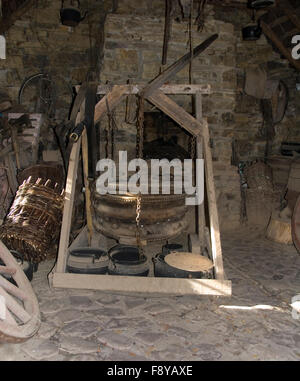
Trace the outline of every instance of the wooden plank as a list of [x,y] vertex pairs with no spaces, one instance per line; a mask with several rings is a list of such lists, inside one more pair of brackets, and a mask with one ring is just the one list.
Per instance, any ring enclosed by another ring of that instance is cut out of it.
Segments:
[[[159,90],[166,94],[174,94],[172,95],[180,94],[184,94],[188,95],[198,93],[207,94],[211,94],[211,84],[195,84],[191,85],[181,84],[167,84],[162,86],[161,86]],[[130,85],[125,85],[126,90],[125,91],[125,95],[138,94],[146,85],[132,85],[128,84]],[[99,85],[97,89],[97,94],[102,95],[107,94],[110,90],[109,85]],[[81,87],[76,86],[77,91]]]
[[154,104],[158,108],[173,119],[182,127],[192,134],[192,135],[199,136],[201,132],[203,127],[202,122],[198,121],[175,102],[159,90],[158,90],[146,99]]
[[10,16],[6,18],[2,18],[0,22],[0,35],[4,34],[15,22],[19,19],[35,4],[36,0],[27,0],[16,9]]
[[207,193],[208,201],[209,212],[210,226],[210,230],[212,253],[214,264],[216,279],[223,280],[224,278],[224,273],[221,244],[218,213],[217,206],[215,190],[213,170],[212,154],[211,153],[209,131],[207,121],[203,118],[203,138],[204,148],[205,170],[205,177]]
[[90,247],[92,245],[91,244],[93,233],[92,210],[91,199],[90,185],[88,177],[89,176],[88,157],[88,147],[87,132],[85,127],[84,130],[82,134],[82,151],[83,169],[83,173],[85,189],[85,197],[86,215],[87,219],[88,241]]
[[[205,218],[204,199],[202,203],[202,204],[198,205],[198,235],[200,243],[200,246],[203,247],[204,245],[204,228],[206,224]],[[196,117],[198,121],[201,121],[203,116],[202,113],[202,95],[198,92],[195,97],[195,101]],[[196,146],[197,158],[199,159],[203,159],[203,141],[202,137],[197,137]]]
[[188,279],[170,278],[148,277],[115,276],[105,275],[97,275],[73,274],[67,273],[63,274],[59,273],[53,273],[53,286],[59,288],[88,289],[115,292],[129,292],[141,294],[176,295],[212,295],[231,296],[231,281],[226,281],[207,279]]
[[[57,263],[56,267],[58,272],[64,272],[66,268],[67,254],[69,243],[69,239],[71,227],[72,218],[74,201],[75,195],[76,183],[78,171],[79,157],[81,146],[81,142],[82,136],[80,136],[77,142],[73,144],[69,160],[67,180],[66,179],[66,184],[64,202],[63,216],[60,237],[58,254]],[[84,103],[83,103],[79,112],[76,119],[76,124],[80,123],[83,117],[84,113]]]
[[119,86],[114,86],[111,91],[96,104],[95,109],[94,122],[95,124],[99,122],[102,117],[107,113],[107,108],[106,99],[107,99],[109,106],[111,112],[121,101],[122,101],[125,96],[126,92],[126,87],[125,85],[121,85]]
[[261,26],[264,33],[268,36],[281,52],[288,60],[297,70],[300,70],[300,62],[296,60],[294,60],[291,54],[291,51],[287,49],[279,38],[267,24],[263,21],[261,21]]

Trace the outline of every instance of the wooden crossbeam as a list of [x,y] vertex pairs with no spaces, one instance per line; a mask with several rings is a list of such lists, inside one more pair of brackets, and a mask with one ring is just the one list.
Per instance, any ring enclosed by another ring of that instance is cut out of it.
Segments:
[[112,111],[124,98],[126,94],[127,89],[125,85],[118,85],[120,86],[115,85],[110,92],[107,93],[106,97],[104,97],[99,101],[95,107],[94,124],[98,123],[102,117],[108,111],[107,108],[107,103],[105,102],[108,102],[110,111]]
[[[159,90],[166,94],[182,94],[180,95],[187,94],[185,95],[198,93],[205,94],[211,94],[211,85],[207,84],[184,85],[180,84],[173,85],[165,85],[161,86]],[[125,85],[125,95],[135,94],[139,94],[145,86],[146,85]],[[110,90],[109,85],[100,85],[97,89],[97,94],[107,94]]]
[[202,122],[195,119],[192,115],[187,112],[175,102],[166,95],[159,90],[145,98],[153,104],[159,109],[169,116],[190,133],[195,136],[201,135],[202,126]]
[[157,294],[190,295],[210,295],[231,296],[231,281],[227,280],[205,279],[187,279],[173,278],[151,277],[122,276],[106,275],[95,275],[75,274],[67,273],[63,274],[54,272],[52,281],[54,287],[63,288],[100,290],[114,292],[130,292],[155,295]]

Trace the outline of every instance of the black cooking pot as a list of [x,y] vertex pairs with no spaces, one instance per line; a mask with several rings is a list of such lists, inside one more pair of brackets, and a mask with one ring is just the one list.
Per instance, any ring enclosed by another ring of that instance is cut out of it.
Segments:
[[83,21],[86,15],[82,17],[79,9],[73,8],[62,8],[60,12],[61,21],[63,25],[69,26],[71,27],[75,27],[82,21]]
[[160,277],[179,278],[202,279],[213,279],[213,274],[212,270],[208,271],[188,271],[177,268],[170,265],[165,262],[165,257],[167,256],[162,253],[158,253],[153,259],[154,265],[154,273],[155,277]]
[[258,40],[261,36],[262,32],[262,28],[258,25],[251,25],[242,29],[242,32],[243,40],[248,41],[253,41]]
[[108,274],[113,275],[141,276],[147,276],[149,272],[149,266],[145,255],[140,255],[138,248],[134,246],[122,245],[117,245],[112,248],[108,251],[109,261],[108,270]]
[[166,255],[172,252],[178,252],[183,251],[183,246],[180,244],[175,243],[171,243],[163,246],[162,250],[162,254]]
[[107,252],[103,250],[94,248],[87,247],[85,248],[81,248],[75,249],[70,251],[67,262],[67,270],[69,273],[88,274],[106,274],[108,269],[108,259]]

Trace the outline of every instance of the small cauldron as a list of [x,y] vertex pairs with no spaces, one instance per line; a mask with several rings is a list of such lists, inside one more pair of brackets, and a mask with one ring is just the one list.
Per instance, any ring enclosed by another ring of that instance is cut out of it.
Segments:
[[179,268],[171,266],[165,261],[166,257],[171,254],[164,255],[163,253],[159,253],[153,258],[154,266],[154,273],[155,277],[160,277],[179,278],[202,279],[213,279],[213,269],[202,271],[191,271],[183,270]]
[[166,255],[170,253],[175,251],[176,252],[183,251],[183,246],[180,244],[175,243],[171,243],[163,246],[162,250],[162,254]]
[[260,25],[249,25],[251,26],[244,27],[242,30],[242,32],[243,40],[248,41],[253,41],[257,40],[261,37],[262,31],[262,27],[261,29]]
[[106,274],[108,269],[108,264],[109,260],[108,259],[107,252],[103,250],[95,248],[85,247],[87,248],[81,248],[75,249],[70,251],[67,262],[67,270],[69,273],[88,274]]
[[62,7],[60,11],[60,15],[62,24],[68,26],[72,27],[76,27],[79,23],[85,19],[86,15],[86,13],[82,18],[81,13],[79,7],[80,9],[80,3],[81,2],[77,1],[78,4],[78,8],[70,6],[65,8],[63,3],[62,2]]
[[109,259],[108,274],[113,275],[141,276],[147,276],[149,272],[149,266],[145,255],[140,255],[138,248],[134,246],[122,245],[117,245],[110,249],[108,253]]

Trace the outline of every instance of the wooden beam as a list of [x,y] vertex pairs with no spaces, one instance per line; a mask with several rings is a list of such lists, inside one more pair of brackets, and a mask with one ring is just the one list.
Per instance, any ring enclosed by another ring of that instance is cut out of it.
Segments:
[[2,18],[0,22],[0,35],[4,34],[12,25],[26,13],[27,13],[30,8],[34,5],[36,1],[34,0],[26,0],[9,16],[6,18]]
[[288,60],[297,70],[300,70],[300,62],[292,58],[291,51],[286,48],[282,42],[268,25],[263,21],[261,21],[261,26],[264,33],[268,36],[281,52]]
[[126,92],[126,86],[124,85],[117,85],[112,88],[112,90],[108,92],[106,96],[104,97],[96,104],[95,109],[94,122],[95,124],[99,122],[102,117],[107,113],[107,108],[106,99],[107,99],[109,106],[111,112],[121,101],[122,101],[125,96]]
[[[74,203],[76,184],[78,171],[79,157],[81,146],[81,142],[82,136],[80,136],[77,142],[73,144],[69,160],[68,171],[65,190],[64,203],[63,216],[60,237],[58,255],[56,269],[57,267],[57,271],[62,273],[66,271],[67,253],[69,243]],[[81,123],[84,113],[84,103],[82,103],[81,109],[77,116],[76,120],[76,124]]]
[[[181,84],[167,84],[162,86],[161,86],[159,90],[166,94],[172,94],[177,95],[175,94],[187,95],[199,93],[204,94],[211,94],[211,84],[195,84],[191,85]],[[146,86],[144,85],[132,85],[128,84],[130,85],[125,85],[126,90],[125,93],[126,95],[137,94]],[[106,95],[111,89],[108,85],[99,85],[97,89],[97,94],[102,95]],[[76,91],[80,90],[81,86],[76,86]]]
[[205,180],[207,192],[209,212],[210,226],[210,231],[212,254],[214,265],[216,279],[223,280],[224,278],[224,273],[221,244],[219,222],[217,206],[215,190],[212,156],[211,152],[209,131],[207,122],[204,118],[202,122],[203,126],[203,131],[202,129],[204,148],[205,170]]
[[198,136],[201,134],[202,128],[202,122],[198,121],[175,102],[159,90],[154,93],[145,99],[149,101],[162,111],[173,119],[182,127],[186,130],[193,135]]
[[115,292],[131,292],[145,294],[188,295],[212,295],[231,296],[231,281],[226,280],[198,279],[161,278],[159,277],[136,277],[128,276],[72,274],[68,273],[63,274],[54,272],[52,280],[53,287],[63,288],[84,289],[88,289]]
[[[201,250],[204,246],[204,228],[206,225],[205,216],[204,203],[204,199],[202,203],[202,204],[198,205],[198,235],[201,247]],[[195,97],[195,103],[196,117],[198,121],[202,121],[203,116],[202,113],[202,95],[198,92]],[[203,139],[200,135],[200,137],[197,137],[196,145],[197,159],[203,159]]]
[[91,245],[93,233],[92,212],[91,199],[90,184],[88,176],[89,176],[88,159],[88,147],[87,132],[85,127],[84,130],[82,134],[82,151],[83,169],[83,173],[85,189],[85,195],[86,215],[87,219],[88,237],[88,241],[90,247]]

